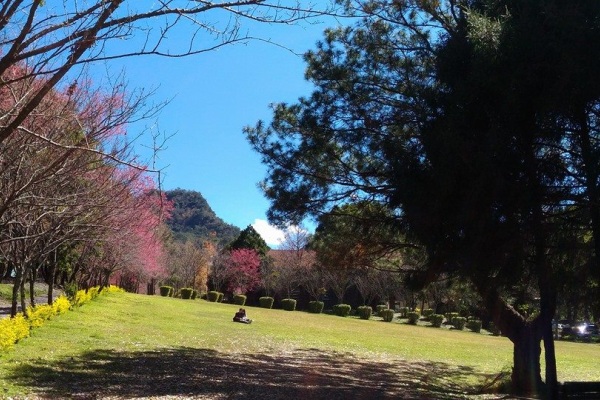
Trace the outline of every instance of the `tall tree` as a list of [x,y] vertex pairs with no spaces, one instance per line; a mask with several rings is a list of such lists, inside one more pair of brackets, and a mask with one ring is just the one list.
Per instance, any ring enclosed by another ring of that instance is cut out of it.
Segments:
[[[500,328],[514,344],[513,388],[519,392],[543,391],[540,363],[540,341],[545,340],[546,378],[550,395],[556,395],[556,372],[550,323],[556,308],[556,283],[563,249],[557,246],[562,220],[583,221],[571,207],[575,204],[593,215],[598,177],[596,120],[600,89],[598,76],[591,76],[599,64],[598,37],[600,3],[582,0],[570,2],[547,0],[509,1],[380,1],[366,3],[347,1],[347,6],[367,15],[354,27],[328,32],[316,51],[307,53],[307,77],[317,86],[313,94],[295,104],[275,104],[273,123],[247,129],[248,138],[270,169],[263,186],[272,203],[269,215],[274,222],[298,221],[308,214],[318,215],[334,206],[359,200],[382,204],[392,217],[382,225],[400,225],[407,240],[425,247],[429,260],[413,272],[412,283],[419,287],[441,276],[460,276],[471,280]],[[534,286],[539,293],[538,315],[533,318],[519,312],[510,301],[515,287]],[[587,254],[591,262],[597,260],[596,254]]]
[[270,248],[265,241],[255,229],[249,224],[245,229],[241,231],[237,238],[226,247],[230,250],[243,249],[251,249],[256,251],[263,260],[268,252]]

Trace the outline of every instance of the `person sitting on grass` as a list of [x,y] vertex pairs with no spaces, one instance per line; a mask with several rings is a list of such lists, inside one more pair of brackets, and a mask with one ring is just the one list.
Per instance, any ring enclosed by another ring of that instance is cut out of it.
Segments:
[[233,320],[234,322],[238,322],[250,324],[252,321],[251,319],[247,318],[245,309],[244,308],[240,308],[238,312],[234,315]]

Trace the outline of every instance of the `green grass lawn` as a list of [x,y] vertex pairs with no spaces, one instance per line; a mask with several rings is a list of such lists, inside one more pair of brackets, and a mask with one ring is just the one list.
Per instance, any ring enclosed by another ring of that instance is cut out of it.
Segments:
[[[512,346],[508,339],[475,333],[371,320],[246,307],[248,314],[254,321],[251,325],[234,323],[231,319],[237,307],[233,305],[122,293],[112,293],[100,297],[78,309],[51,320],[9,351],[0,354],[0,396],[46,395],[50,398],[100,395],[115,398],[133,398],[171,396],[214,399],[223,398],[321,398],[331,400],[337,398],[390,398],[403,395],[412,398],[464,398],[501,371],[511,370]],[[556,342],[559,380],[600,380],[600,344]]]

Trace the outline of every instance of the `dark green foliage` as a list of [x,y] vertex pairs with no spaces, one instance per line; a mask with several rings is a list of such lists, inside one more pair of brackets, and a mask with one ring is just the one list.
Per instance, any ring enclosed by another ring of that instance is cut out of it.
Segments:
[[168,286],[166,285],[164,286],[160,286],[159,291],[160,291],[160,295],[164,297],[170,297],[174,290],[172,286]]
[[399,310],[400,318],[406,318],[408,317],[409,307],[400,307]]
[[217,302],[221,303],[222,301],[223,303],[224,297],[224,293],[220,292],[218,292]]
[[199,293],[198,292],[195,288],[192,292],[191,299],[193,299],[193,300],[197,298]]
[[482,325],[482,321],[477,319],[470,319],[466,324],[467,329],[468,329],[476,333],[480,333],[481,331]]
[[70,282],[64,285],[64,292],[66,296],[70,299],[74,299],[76,294],[79,291],[78,286],[76,282]]
[[448,312],[447,314],[446,312],[446,317],[447,323],[452,324],[454,324],[454,318],[458,317],[459,315],[459,313],[455,312]]
[[207,300],[211,302],[219,302],[219,300],[221,293],[217,291],[209,291],[207,294]]
[[247,296],[239,294],[235,294],[233,298],[233,303],[237,305],[244,306],[246,302],[247,298]]
[[367,320],[371,318],[372,312],[373,311],[371,306],[359,306],[357,309],[358,314],[361,320],[362,319]]
[[308,305],[308,311],[311,313],[318,314],[322,313],[322,312],[324,308],[324,302],[320,301],[310,301]]
[[195,291],[191,288],[182,288],[180,291],[181,298],[184,299],[191,299],[192,297],[192,293]]
[[381,316],[381,311],[388,309],[388,306],[385,304],[380,304],[376,306],[376,314],[379,316]]
[[164,192],[168,199],[174,202],[174,208],[171,214],[171,218],[167,219],[166,223],[173,232],[174,238],[179,241],[184,242],[188,239],[196,240],[202,242],[206,240],[215,241],[223,246],[229,243],[236,238],[240,231],[238,227],[225,223],[222,219],[218,218],[201,194],[198,192],[179,189]]
[[392,322],[392,321],[394,317],[394,310],[390,309],[387,309],[380,311],[380,315],[386,323],[387,322]]
[[455,328],[459,330],[463,330],[467,321],[465,317],[455,317],[452,323]]
[[282,309],[288,311],[295,311],[296,307],[296,301],[297,300],[288,298],[289,299],[282,299],[281,301]]
[[487,330],[493,335],[496,336],[500,336],[501,334],[501,332],[493,322],[490,322]]
[[440,314],[433,314],[429,317],[429,321],[430,321],[432,326],[435,327],[441,327],[442,324],[444,319],[444,315]]
[[333,306],[333,311],[335,315],[343,317],[347,317],[350,313],[351,309],[352,309],[350,305],[346,304],[338,304]]
[[259,298],[259,304],[261,308],[265,308],[270,309],[273,307],[274,302],[274,298],[273,297],[269,297],[265,296]]
[[419,320],[420,316],[419,313],[412,311],[414,312],[409,312],[407,313],[408,323],[414,325],[416,325]]
[[238,249],[251,249],[256,251],[260,255],[261,259],[265,257],[267,253],[270,249],[264,240],[256,230],[250,225],[241,231],[237,238],[226,247],[231,250]]
[[423,309],[421,313],[422,317],[424,317],[425,320],[429,321],[430,317],[430,316],[434,314],[434,310],[429,308],[427,309]]

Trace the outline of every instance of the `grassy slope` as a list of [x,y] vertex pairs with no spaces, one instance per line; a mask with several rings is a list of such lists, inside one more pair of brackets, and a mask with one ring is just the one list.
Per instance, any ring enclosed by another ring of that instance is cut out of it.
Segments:
[[[28,391],[48,390],[48,385],[55,385],[54,391],[69,391],[68,380],[86,382],[79,374],[90,364],[96,365],[91,369],[98,373],[100,363],[115,363],[114,354],[121,354],[120,365],[127,359],[141,358],[170,349],[187,350],[176,357],[214,357],[215,364],[227,364],[225,359],[238,353],[246,357],[295,355],[299,352],[323,352],[324,356],[335,354],[383,363],[398,364],[400,359],[408,361],[410,365],[442,365],[446,368],[464,369],[463,376],[455,380],[466,382],[476,374],[491,374],[511,368],[512,346],[506,338],[395,323],[386,323],[376,320],[363,321],[359,319],[247,307],[248,315],[255,321],[251,326],[230,322],[237,307],[227,304],[215,304],[200,300],[193,301],[122,293],[103,296],[79,309],[52,320],[10,351],[0,355],[0,395],[24,394]],[[557,342],[559,380],[600,380],[600,371],[597,367],[600,351],[600,345]],[[66,381],[62,384],[55,383],[59,376]]]

